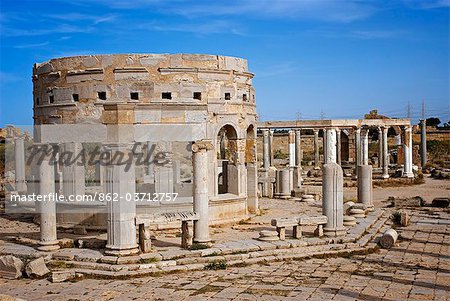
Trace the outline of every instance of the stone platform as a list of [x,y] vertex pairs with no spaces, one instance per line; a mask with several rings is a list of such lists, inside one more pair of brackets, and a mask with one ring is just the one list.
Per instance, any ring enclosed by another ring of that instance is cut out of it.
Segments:
[[0,245],[0,255],[12,254],[24,258],[31,258],[44,257],[53,271],[62,270],[70,270],[88,277],[101,277],[114,278],[137,277],[169,272],[195,270],[201,270],[210,264],[223,263],[229,266],[243,266],[256,263],[289,260],[298,260],[313,257],[319,257],[370,251],[376,248],[376,243],[372,241],[378,233],[383,230],[384,225],[388,219],[390,214],[381,209],[377,209],[359,222],[356,226],[349,228],[346,236],[335,238],[329,238],[305,237],[301,239],[288,239],[284,241],[264,242],[253,239],[230,241],[215,244],[210,248],[198,250],[192,250],[174,249],[126,257],[105,256],[101,252],[96,250],[67,248],[52,252],[39,252],[33,248],[12,243],[7,243]]

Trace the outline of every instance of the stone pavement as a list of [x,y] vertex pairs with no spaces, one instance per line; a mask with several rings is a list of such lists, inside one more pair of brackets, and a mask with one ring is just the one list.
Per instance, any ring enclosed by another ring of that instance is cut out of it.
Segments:
[[450,228],[448,211],[424,210],[412,212],[412,225],[397,229],[400,235],[399,244],[390,250],[380,250],[374,253],[347,257],[316,258],[305,260],[268,263],[229,268],[225,270],[187,272],[124,280],[103,280],[85,279],[77,282],[51,283],[47,280],[10,280],[0,279],[0,293],[28,300],[191,300],[358,300],[450,300]]

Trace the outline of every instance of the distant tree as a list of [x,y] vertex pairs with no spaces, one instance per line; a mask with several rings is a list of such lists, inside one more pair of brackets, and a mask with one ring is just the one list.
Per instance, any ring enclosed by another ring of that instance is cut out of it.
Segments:
[[434,127],[438,126],[441,122],[439,118],[433,117],[431,117],[426,119],[426,125],[429,126],[434,126]]
[[444,123],[442,127],[439,128],[446,129],[444,130],[450,129],[450,119],[448,122]]

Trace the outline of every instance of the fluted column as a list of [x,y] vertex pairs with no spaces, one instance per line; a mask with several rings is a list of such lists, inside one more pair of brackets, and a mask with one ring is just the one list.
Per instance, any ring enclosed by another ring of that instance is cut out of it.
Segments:
[[341,164],[341,131],[338,127],[336,130],[336,152],[337,162],[340,166]]
[[336,163],[328,163],[323,166],[322,205],[322,209],[323,215],[327,216],[328,220],[323,230],[325,235],[330,236],[339,236],[345,234],[346,230],[343,226],[343,172],[340,166]]
[[302,160],[301,139],[301,130],[296,128],[295,133],[295,159],[296,165],[294,179],[295,177],[294,186],[296,183],[297,188],[301,188],[302,178],[301,174],[302,170],[302,164],[301,166]]
[[214,148],[210,141],[203,140],[195,142],[192,146],[193,158],[193,167],[194,195],[193,194],[194,211],[199,214],[199,220],[194,221],[194,241],[200,243],[210,242],[209,227],[209,209],[208,186],[208,152]]
[[412,130],[411,126],[407,126],[404,130],[404,176],[410,178],[414,177],[412,166]]
[[361,146],[362,152],[361,156],[362,158],[362,164],[360,165],[368,165],[369,163],[369,154],[368,156],[369,150],[369,145],[368,140],[369,142],[368,136],[369,130],[370,129],[366,128],[361,131],[361,142],[362,148]]
[[274,134],[274,130],[269,130],[269,155],[270,161],[269,166],[274,166]]
[[263,169],[267,170],[269,168],[270,164],[270,149],[269,134],[269,130],[267,129],[262,129],[263,139]]
[[295,140],[295,134],[294,130],[289,130],[289,135],[288,139],[289,145],[288,143],[289,149],[289,170],[290,178],[289,176],[290,182],[289,184],[291,192],[294,188],[294,170],[296,163],[296,159]]
[[378,167],[381,168],[382,168],[383,164],[383,136],[381,127],[379,127],[377,128],[378,132]]
[[383,144],[383,167],[382,165],[383,172],[382,177],[385,179],[389,178],[389,160],[388,141],[388,129],[387,127],[383,127],[382,129],[383,139],[382,138]]
[[40,145],[35,144],[35,146],[41,147],[41,162],[37,162],[39,184],[38,187],[39,194],[42,199],[37,204],[37,208],[40,215],[40,240],[38,249],[42,251],[53,251],[59,249],[57,237],[56,212],[55,185],[54,169],[53,148],[49,145],[44,144]]
[[135,255],[139,251],[136,238],[136,227],[135,223],[136,213],[136,204],[134,200],[135,186],[135,167],[134,156],[132,150],[133,144],[129,143],[110,143],[104,145],[104,152],[107,156],[106,165],[104,169],[105,175],[104,180],[104,191],[107,199],[107,242],[105,254],[120,256]]
[[360,164],[361,165],[362,160],[361,159],[361,130],[360,128],[356,128],[355,133],[355,170],[357,174],[357,168]]
[[336,163],[336,130],[332,128],[329,128],[324,131],[324,139],[325,143],[324,147],[325,159],[324,158],[325,164],[332,163]]

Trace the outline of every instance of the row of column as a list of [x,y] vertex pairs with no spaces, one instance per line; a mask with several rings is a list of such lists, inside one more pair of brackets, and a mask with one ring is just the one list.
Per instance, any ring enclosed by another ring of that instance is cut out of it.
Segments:
[[[104,194],[118,196],[115,201],[107,201],[107,237],[106,254],[122,256],[136,254],[138,250],[135,219],[136,215],[136,204],[126,196],[134,196],[135,190],[135,174],[134,163],[130,166],[119,161],[122,157],[132,158],[132,144],[124,143],[104,144],[104,152],[108,154],[109,161],[105,163]],[[192,150],[193,154],[193,168],[194,192],[193,197],[194,209],[199,215],[199,220],[194,222],[194,242],[210,242],[209,231],[208,162],[208,156],[213,147],[210,141],[200,141],[193,144]],[[37,210],[40,214],[40,245],[39,250],[51,251],[59,248],[57,237],[56,216],[56,201],[50,197],[36,203]],[[40,195],[50,196],[55,193],[55,156],[49,151],[41,157],[41,161],[36,167],[38,180],[38,191]]]
[[[341,131],[337,128],[326,128],[323,135],[324,163],[334,162],[341,165]],[[355,129],[355,166],[364,165],[369,165],[369,128],[358,128]],[[389,178],[389,170],[388,127],[378,127],[378,137],[379,166],[382,170],[382,178]],[[289,169],[296,167],[301,168],[301,145],[300,141],[301,137],[299,129],[289,131]],[[413,177],[412,166],[412,128],[409,126],[403,130],[404,163],[404,177]],[[266,129],[262,129],[263,137],[263,168],[267,170],[273,163],[273,159],[271,155],[273,151],[273,131]],[[315,169],[320,169],[319,138],[319,130],[314,128],[314,165]],[[426,163],[426,146],[422,142],[422,149],[424,149],[422,156],[425,160],[422,164]],[[426,141],[425,137],[422,141]]]
[[[290,191],[301,187],[301,163],[302,159],[301,140],[301,132],[299,128],[295,130],[290,130],[288,137],[289,163]],[[273,165],[273,131],[268,129],[262,129],[263,141],[263,166],[262,166],[265,171],[269,171],[269,167]]]

